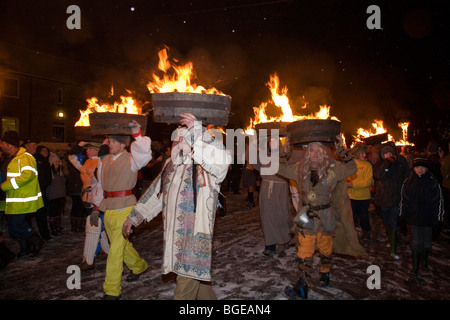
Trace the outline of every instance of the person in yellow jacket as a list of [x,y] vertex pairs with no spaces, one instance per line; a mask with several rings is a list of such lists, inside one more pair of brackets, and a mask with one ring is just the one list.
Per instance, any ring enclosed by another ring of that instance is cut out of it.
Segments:
[[363,243],[369,244],[371,239],[370,234],[371,228],[369,216],[369,204],[371,197],[370,187],[373,182],[373,171],[372,164],[366,160],[367,153],[367,147],[363,144],[358,144],[353,147],[353,152],[358,170],[355,174],[347,178],[348,193],[351,203],[355,227],[361,226],[363,234]]
[[6,199],[5,212],[8,223],[8,229],[11,236],[19,240],[20,252],[16,255],[19,257],[30,254],[36,256],[39,252],[45,243],[40,236],[27,221],[27,214],[34,213],[44,205],[39,184],[36,161],[33,156],[26,152],[24,148],[20,147],[19,137],[16,131],[7,131],[2,139],[0,146],[3,152],[13,158],[7,167],[7,180],[0,185],[1,189],[6,193]]

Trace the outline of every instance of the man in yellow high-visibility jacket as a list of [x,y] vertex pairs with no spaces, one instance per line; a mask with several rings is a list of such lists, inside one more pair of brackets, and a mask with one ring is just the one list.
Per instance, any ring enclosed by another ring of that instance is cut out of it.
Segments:
[[36,256],[45,243],[40,236],[26,220],[27,214],[35,212],[44,205],[38,180],[38,176],[36,162],[33,156],[27,153],[25,149],[20,146],[19,138],[16,131],[7,131],[2,139],[0,146],[3,152],[13,158],[7,167],[7,179],[0,186],[2,190],[6,192],[6,201],[5,212],[8,223],[8,229],[11,236],[18,239],[20,246],[20,251],[17,255],[18,257],[29,254]]

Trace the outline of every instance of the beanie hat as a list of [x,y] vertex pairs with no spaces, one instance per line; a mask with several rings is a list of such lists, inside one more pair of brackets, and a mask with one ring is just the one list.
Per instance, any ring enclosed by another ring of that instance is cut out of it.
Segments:
[[50,165],[53,165],[54,162],[59,161],[60,161],[60,158],[56,155],[58,154],[52,153],[51,153],[49,157],[49,161]]
[[12,130],[5,132],[4,136],[1,140],[7,143],[16,147],[19,147],[20,145],[19,137],[17,132]]
[[109,135],[108,137],[120,143],[125,145],[127,148],[129,145],[131,140],[131,136],[129,135]]
[[419,155],[413,159],[413,167],[420,166],[427,167],[428,169],[429,165],[429,161],[426,157]]

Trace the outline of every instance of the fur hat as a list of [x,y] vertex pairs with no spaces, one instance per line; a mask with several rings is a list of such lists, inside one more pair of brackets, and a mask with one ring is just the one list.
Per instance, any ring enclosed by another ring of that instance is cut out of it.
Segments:
[[61,161],[57,154],[53,153],[51,153],[49,157],[49,160],[50,166],[54,164],[53,163],[57,161]]
[[2,141],[7,143],[16,147],[18,147],[20,146],[20,142],[18,134],[16,131],[11,130],[6,132],[5,131],[4,137],[3,135]]
[[429,161],[426,157],[419,155],[417,155],[413,160],[413,167],[420,166],[427,167],[428,169],[429,165]]

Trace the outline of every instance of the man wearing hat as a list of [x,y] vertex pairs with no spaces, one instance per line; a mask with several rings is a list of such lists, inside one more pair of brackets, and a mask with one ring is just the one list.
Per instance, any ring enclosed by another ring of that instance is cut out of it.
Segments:
[[[105,294],[104,299],[120,299],[121,285],[124,263],[132,271],[125,280],[129,282],[138,280],[141,274],[148,269],[148,264],[139,255],[129,240],[122,235],[122,226],[137,201],[133,191],[137,181],[138,171],[152,159],[151,139],[141,134],[140,125],[134,120],[130,125],[135,141],[130,145],[131,135],[108,135],[109,154],[99,161],[98,176],[104,192],[104,196],[98,208],[94,208],[92,214],[98,211],[104,212],[104,224],[110,243],[110,248],[107,261],[106,274],[103,289]],[[126,149],[130,146],[131,153]]]
[[[51,168],[48,159],[49,155],[49,151],[47,147],[43,146],[37,146],[39,142],[36,138],[30,137],[23,141],[22,145],[26,150],[30,154],[35,158],[38,174],[38,178],[39,184],[43,198],[44,206],[37,211],[34,215],[36,219],[36,223],[41,237],[46,241],[51,239],[48,220],[48,209],[49,205],[47,197],[47,188],[49,187],[52,180]],[[31,216],[28,216],[29,223],[31,224]]]
[[4,134],[0,146],[3,152],[9,156],[13,157],[7,168],[7,180],[0,185],[1,189],[6,192],[6,202],[5,213],[7,218],[9,231],[11,236],[18,239],[20,247],[20,251],[18,257],[32,253],[35,257],[45,243],[39,235],[27,221],[27,214],[34,213],[44,205],[39,185],[36,164],[36,160],[22,147],[20,147],[19,138],[16,131],[8,131]]
[[399,206],[402,185],[405,180],[410,174],[410,170],[407,162],[401,161],[395,149],[395,147],[388,143],[381,147],[380,158],[374,165],[373,174],[375,185],[375,204],[381,207],[382,218],[386,228],[391,257],[396,261],[400,260],[400,256],[397,253],[397,234],[398,228]]
[[424,273],[429,273],[428,260],[428,253],[432,247],[432,227],[443,220],[443,200],[440,185],[436,177],[429,172],[430,161],[425,157],[420,155],[413,158],[413,168],[411,176],[403,182],[400,205],[400,215],[411,227],[411,248],[413,255],[413,275],[416,280],[421,280],[420,270]]

